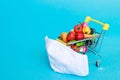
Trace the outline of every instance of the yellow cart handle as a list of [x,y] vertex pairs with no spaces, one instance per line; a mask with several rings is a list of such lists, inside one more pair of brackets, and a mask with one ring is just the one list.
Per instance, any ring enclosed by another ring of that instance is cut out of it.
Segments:
[[109,24],[106,24],[97,20],[92,18],[89,16],[87,16],[85,20],[85,22],[89,23],[87,22],[92,21],[102,25],[104,27],[101,29],[105,30],[108,30],[109,28]]

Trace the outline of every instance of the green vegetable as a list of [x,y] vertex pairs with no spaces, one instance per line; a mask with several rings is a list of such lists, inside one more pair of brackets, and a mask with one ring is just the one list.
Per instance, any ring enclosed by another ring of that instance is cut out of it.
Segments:
[[77,40],[72,40],[69,42],[75,42]]
[[75,45],[78,47],[83,46],[85,44],[84,40],[83,42],[79,42]]

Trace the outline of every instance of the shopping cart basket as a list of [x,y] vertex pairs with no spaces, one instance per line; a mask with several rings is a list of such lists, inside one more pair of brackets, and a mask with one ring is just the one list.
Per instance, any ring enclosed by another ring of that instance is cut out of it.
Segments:
[[[88,50],[88,51],[84,53],[84,52],[81,54],[86,54],[87,52],[91,52],[96,55],[99,59],[97,60],[95,60],[97,68],[98,67],[100,66],[100,62],[102,58],[102,57],[99,52],[100,52],[100,51],[103,41],[105,33],[109,28],[109,25],[94,19],[88,16],[87,16],[85,20],[86,23],[89,23],[91,21],[95,22],[101,25],[102,25],[102,29],[101,32],[96,32],[98,31],[94,30],[95,34],[94,32],[95,36],[94,37],[80,40],[78,41],[73,42],[69,42],[67,43],[68,45],[75,44],[79,42],[83,42],[83,41],[87,42],[88,45],[83,45],[86,46],[87,46]],[[96,48],[99,44],[99,48],[97,51]]]

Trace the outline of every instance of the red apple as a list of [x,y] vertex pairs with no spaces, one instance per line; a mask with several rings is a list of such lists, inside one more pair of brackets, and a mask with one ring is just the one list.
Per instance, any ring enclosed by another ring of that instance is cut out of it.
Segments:
[[76,41],[77,40],[81,40],[84,39],[84,34],[82,33],[76,33],[75,36]]
[[74,31],[70,31],[67,36],[68,37],[66,37],[68,42],[75,39],[75,35]]
[[75,33],[82,33],[83,29],[83,28],[80,24],[76,24],[78,25],[75,25],[74,30]]

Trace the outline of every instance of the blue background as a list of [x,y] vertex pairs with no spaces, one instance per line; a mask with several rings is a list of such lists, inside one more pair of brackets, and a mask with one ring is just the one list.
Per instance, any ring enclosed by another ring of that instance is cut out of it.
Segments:
[[[120,47],[119,49],[120,41],[119,43],[120,37],[120,7],[119,5],[120,1],[118,0],[0,0],[0,80],[100,80],[104,80],[108,79],[113,80],[119,80],[120,70],[120,60],[119,62],[120,56]],[[47,35],[51,38],[55,39],[60,33],[64,31],[68,31],[73,28],[73,26],[79,22],[84,20],[87,15],[88,15],[103,22],[109,23],[110,24],[110,28],[106,34],[105,37],[101,52],[101,54],[103,58],[101,65],[101,69],[94,67],[94,63],[90,64],[89,63],[90,71],[89,75],[85,77],[81,77],[70,75],[57,73],[52,70],[49,65],[49,62],[47,57],[47,53],[45,48],[45,44],[44,37]]]

